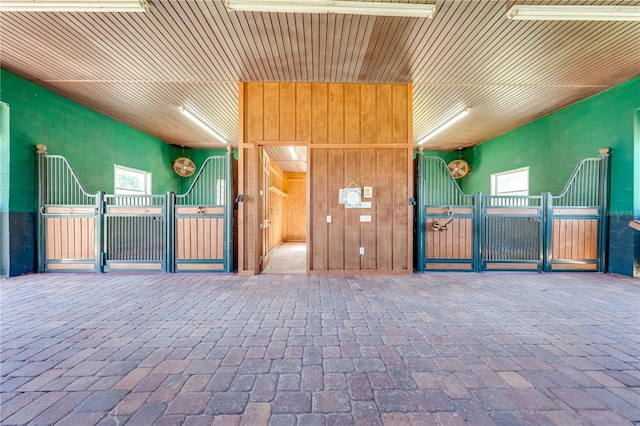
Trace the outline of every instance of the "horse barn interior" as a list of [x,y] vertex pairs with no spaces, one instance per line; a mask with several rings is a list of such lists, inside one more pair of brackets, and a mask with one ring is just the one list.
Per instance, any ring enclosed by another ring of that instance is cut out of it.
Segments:
[[638,312],[640,265],[640,1],[629,0],[0,0],[0,424],[112,425],[165,424],[203,425],[640,425],[640,361]]
[[[390,10],[368,12],[369,3],[347,2],[344,10],[304,11],[251,11],[242,1],[143,1],[143,12],[87,12],[25,11],[19,2],[2,2],[2,107],[1,264],[4,277],[44,271],[225,271],[251,275],[271,270],[325,273],[410,273],[414,271],[552,270],[601,271],[633,276],[639,274],[640,236],[633,228],[640,213],[640,107],[637,3],[625,1],[590,1],[587,8],[628,12],[628,17],[526,19],[506,1],[381,2]],[[276,259],[291,260],[289,267],[276,265]],[[270,256],[287,248],[298,247],[285,255]],[[571,13],[565,1],[557,13]],[[556,2],[523,2],[526,7]]]

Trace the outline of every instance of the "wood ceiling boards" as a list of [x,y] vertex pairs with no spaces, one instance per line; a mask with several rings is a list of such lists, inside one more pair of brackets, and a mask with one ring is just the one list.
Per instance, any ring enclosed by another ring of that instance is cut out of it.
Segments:
[[[512,21],[506,19],[507,1],[438,1],[434,19],[331,15],[228,12],[221,0],[152,0],[150,13],[2,13],[0,20],[0,57],[2,67],[171,144],[197,148],[220,148],[221,144],[178,112],[179,105],[186,105],[206,116],[218,133],[235,146],[238,140],[238,81],[409,82],[413,84],[414,137],[416,142],[462,105],[471,108],[469,116],[427,142],[425,149],[451,150],[474,145],[582,99],[640,75],[640,22]],[[640,4],[636,1],[615,1],[608,4]],[[582,1],[593,5],[603,1]]]

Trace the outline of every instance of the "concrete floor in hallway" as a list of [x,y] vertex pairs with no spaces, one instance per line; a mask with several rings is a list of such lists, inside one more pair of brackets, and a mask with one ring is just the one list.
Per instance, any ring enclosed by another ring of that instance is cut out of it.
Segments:
[[637,279],[593,273],[439,273],[407,275],[309,276],[302,274],[243,276],[220,274],[69,274],[33,274],[1,281],[1,424],[118,425],[522,425],[631,425],[640,423],[640,285]]

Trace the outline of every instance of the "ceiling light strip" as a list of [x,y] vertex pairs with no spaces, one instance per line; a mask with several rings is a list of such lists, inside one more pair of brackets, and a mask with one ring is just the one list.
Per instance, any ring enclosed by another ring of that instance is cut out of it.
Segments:
[[449,119],[441,125],[436,128],[424,137],[419,141],[418,141],[417,145],[421,145],[458,121],[464,117],[469,113],[469,108],[463,108],[462,110],[458,111]]
[[290,146],[288,148],[290,153],[293,160],[296,161],[298,160],[297,154],[295,148],[296,147]]
[[514,20],[553,20],[557,21],[564,20],[570,21],[574,20],[581,21],[640,21],[640,6],[613,6],[591,5],[513,5],[507,13],[507,18]]
[[56,1],[50,0],[34,0],[28,1],[6,0],[0,0],[0,12],[144,12],[149,11],[149,4],[147,0],[112,0],[98,1],[76,0],[60,0]]
[[217,139],[224,144],[229,144],[226,140],[215,131],[199,117],[198,117],[196,113],[189,111],[185,106],[180,106],[179,109],[184,115]]
[[229,11],[268,12],[291,13],[345,14],[362,15],[406,17],[432,18],[436,8],[435,4],[394,3],[386,2],[358,1],[352,1],[304,0],[226,0],[226,6]]

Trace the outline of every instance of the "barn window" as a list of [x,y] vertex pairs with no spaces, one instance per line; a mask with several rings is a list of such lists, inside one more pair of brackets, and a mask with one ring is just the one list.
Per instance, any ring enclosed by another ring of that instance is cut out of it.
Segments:
[[529,167],[525,167],[500,173],[492,174],[491,177],[491,195],[502,195],[506,196],[515,195],[529,196]]

